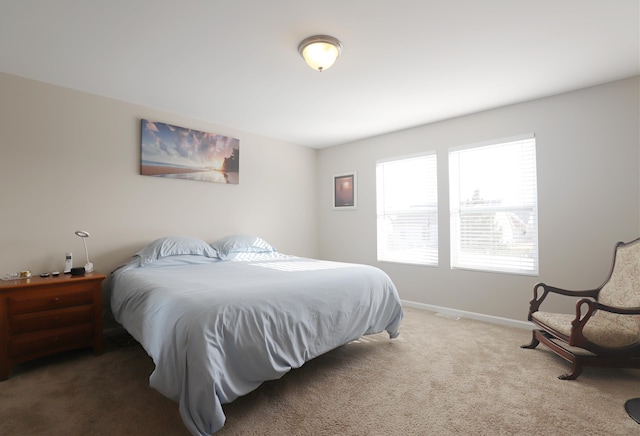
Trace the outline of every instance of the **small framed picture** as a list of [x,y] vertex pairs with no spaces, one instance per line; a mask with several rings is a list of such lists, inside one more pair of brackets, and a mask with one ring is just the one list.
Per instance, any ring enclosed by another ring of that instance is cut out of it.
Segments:
[[353,210],[357,208],[357,176],[356,172],[341,174],[333,176],[333,208],[337,210]]

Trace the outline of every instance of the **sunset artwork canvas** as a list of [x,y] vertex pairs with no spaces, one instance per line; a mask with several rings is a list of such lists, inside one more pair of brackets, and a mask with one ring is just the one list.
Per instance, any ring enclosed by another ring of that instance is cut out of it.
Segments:
[[141,175],[231,184],[239,184],[239,139],[175,126],[168,124],[141,119]]
[[334,209],[348,210],[357,208],[357,183],[356,174],[354,171],[353,173],[336,175],[333,178],[333,205]]

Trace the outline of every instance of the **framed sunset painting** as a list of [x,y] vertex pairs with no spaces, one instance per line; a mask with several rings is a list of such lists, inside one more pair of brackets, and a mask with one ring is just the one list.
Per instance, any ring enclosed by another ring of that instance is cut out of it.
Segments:
[[355,171],[351,173],[335,175],[333,177],[333,208],[339,210],[353,210],[357,208],[357,175]]
[[141,124],[141,161],[140,174],[150,176],[201,181],[218,183],[239,184],[239,140],[225,136],[142,119]]

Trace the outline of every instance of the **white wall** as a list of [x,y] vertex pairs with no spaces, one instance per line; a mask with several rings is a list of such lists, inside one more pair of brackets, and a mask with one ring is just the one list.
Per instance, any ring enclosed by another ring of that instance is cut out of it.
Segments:
[[[273,140],[243,132],[151,109],[0,73],[0,274],[10,271],[29,269],[35,273],[63,269],[65,251],[73,252],[76,266],[84,265],[84,249],[80,238],[74,235],[75,229],[90,231],[89,251],[96,270],[107,273],[146,244],[161,236],[178,235],[198,237],[208,241],[233,233],[246,233],[260,235],[283,252],[307,256],[317,255],[316,182],[316,150]],[[169,179],[139,175],[140,155],[140,118],[145,118],[189,128],[240,138],[240,184],[233,185]]]
[[[518,320],[525,320],[534,282],[540,281],[566,288],[587,289],[600,285],[609,271],[614,242],[627,241],[640,236],[639,129],[639,77],[595,87],[436,123],[321,150],[318,156],[319,222],[320,254],[323,258],[371,264],[381,267],[392,277],[403,300]],[[450,269],[447,156],[448,148],[519,135],[534,132],[537,143],[540,277],[485,273]],[[424,267],[376,262],[375,160],[421,152],[426,150],[437,150],[440,206],[439,217],[439,238],[440,254],[438,267]],[[335,211],[331,208],[332,194],[332,175],[349,171],[358,171],[358,209],[354,211]],[[574,302],[554,298],[546,308],[552,310],[571,310]]]
[[[92,232],[88,244],[96,269],[106,273],[154,238],[170,234],[192,236],[210,240],[235,232],[259,234],[285,253],[378,265],[388,273],[396,283],[403,299],[425,304],[524,320],[532,286],[538,280],[574,289],[598,286],[607,274],[614,242],[635,238],[640,232],[639,77],[428,125],[318,151],[151,109],[0,73],[0,272],[29,269],[35,272],[62,269],[65,251],[73,251],[77,264],[84,264],[82,241],[72,233],[78,228]],[[533,132],[537,138],[539,183],[540,277],[531,277],[449,270],[446,152],[449,147]],[[432,268],[376,262],[375,160],[433,149],[438,150],[440,208],[440,267]],[[139,176],[140,117],[240,138],[241,164],[240,185],[229,185]],[[359,194],[357,211],[334,211],[331,207],[331,175],[354,170],[358,172]],[[553,300],[551,310],[571,309],[571,305]]]

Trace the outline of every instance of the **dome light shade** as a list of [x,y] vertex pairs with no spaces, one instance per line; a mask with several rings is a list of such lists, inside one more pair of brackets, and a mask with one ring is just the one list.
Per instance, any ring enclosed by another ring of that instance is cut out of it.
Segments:
[[325,35],[315,35],[307,38],[300,42],[298,49],[299,52],[309,66],[314,69],[321,72],[331,67],[334,63],[340,54],[342,49],[342,45],[339,40],[331,36]]

